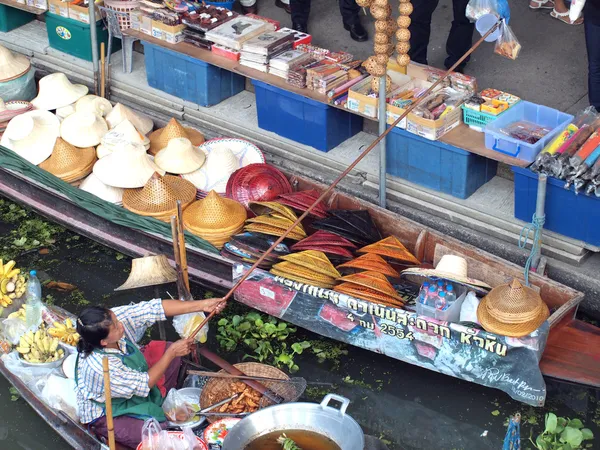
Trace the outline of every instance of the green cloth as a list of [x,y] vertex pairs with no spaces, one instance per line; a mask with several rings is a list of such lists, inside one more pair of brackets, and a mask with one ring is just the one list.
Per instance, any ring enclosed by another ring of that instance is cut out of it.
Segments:
[[[40,183],[65,195],[77,205],[99,216],[116,224],[145,232],[158,234],[168,238],[172,236],[170,224],[154,218],[141,216],[122,207],[105,201],[92,194],[75,187],[65,182],[48,172],[30,163],[5,147],[0,146],[0,167],[18,172]],[[199,249],[214,253],[219,253],[215,247],[201,238],[186,231],[186,243]]]

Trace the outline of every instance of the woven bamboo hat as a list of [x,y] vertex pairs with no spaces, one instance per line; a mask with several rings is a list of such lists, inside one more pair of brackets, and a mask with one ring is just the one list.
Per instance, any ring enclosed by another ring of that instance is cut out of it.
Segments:
[[156,155],[161,150],[167,147],[171,139],[178,138],[186,138],[190,140],[193,146],[197,146],[201,144],[205,141],[204,135],[199,131],[189,127],[184,127],[174,118],[172,118],[165,127],[155,130],[150,136],[150,145],[149,154]]
[[123,199],[123,206],[127,209],[139,215],[154,217],[160,220],[166,221],[170,220],[171,215],[176,214],[178,200],[182,201],[182,210],[188,206],[195,200],[196,190],[193,184],[179,177],[168,175],[162,177],[156,173],[147,181],[144,187],[136,189],[128,189],[124,192]]
[[0,46],[0,82],[6,82],[17,78],[25,74],[30,69],[30,62],[28,58],[22,55],[13,53],[4,46]]
[[112,109],[111,112],[106,115],[106,120],[110,129],[114,128],[126,119],[130,121],[141,134],[145,136],[151,131],[154,126],[153,121],[145,115],[137,112],[126,106],[118,102]]
[[102,117],[106,117],[112,110],[112,104],[107,99],[94,95],[89,94],[83,97],[78,100],[75,105],[76,112],[91,112],[96,114]]
[[85,177],[91,173],[96,159],[95,149],[93,147],[81,148],[76,148],[61,138],[57,138],[53,151],[50,157],[39,165],[39,167],[51,173],[67,182],[73,182]]
[[[186,138],[175,138],[170,140],[166,147],[158,152],[155,157],[155,162],[159,167],[167,172],[175,174],[184,174],[192,172],[198,169],[204,164],[206,157],[203,151],[193,146],[191,141]],[[189,183],[196,189],[190,181]]]
[[376,254],[366,253],[357,258],[337,266],[337,269],[358,269],[376,272],[395,278],[399,277],[399,273],[380,256]]
[[395,289],[384,275],[378,272],[367,271],[341,277],[337,280],[351,283],[371,289],[397,299],[401,298]]
[[411,254],[401,242],[394,236],[389,236],[389,237],[370,245],[365,246],[357,251],[359,253],[374,253],[383,256],[415,264],[419,264],[419,262],[415,256]]
[[125,146],[130,143],[143,145],[146,150],[149,148],[149,139],[137,130],[130,120],[126,119],[114,128],[110,130],[102,137],[100,145],[96,149],[98,158],[100,159],[114,151],[122,149]]
[[39,164],[45,160],[51,155],[56,139],[59,135],[60,123],[57,117],[53,114],[47,111],[33,110],[15,117],[9,122],[0,141],[0,145],[12,150],[20,156],[35,165]]
[[83,180],[79,186],[79,188],[96,196],[105,201],[119,205],[121,205],[124,192],[125,189],[109,186],[104,183],[92,172],[88,177]]
[[171,266],[165,255],[157,255],[153,256],[145,256],[141,258],[132,259],[132,265],[130,273],[126,281],[120,286],[114,289],[115,291],[124,290],[169,283],[177,281],[177,273]]
[[328,258],[323,252],[310,250],[289,254],[288,255],[280,256],[280,259],[287,261],[302,267],[307,268],[324,275],[331,277],[335,279],[341,277],[340,273],[335,268]]
[[511,283],[498,286],[491,290],[481,301],[477,310],[477,316],[480,323],[486,331],[510,337],[520,337],[528,335],[540,327],[548,318],[550,314],[547,306],[536,291],[521,284],[517,279],[513,279]]
[[93,173],[104,183],[110,186],[124,188],[142,188],[154,173],[158,171],[161,175],[165,173],[156,166],[147,154],[143,146],[139,144],[133,144],[129,143],[123,147],[121,151],[114,152],[104,157],[96,162],[93,169]]
[[39,82],[39,89],[38,96],[31,101],[35,108],[39,110],[54,110],[74,103],[88,93],[88,87],[80,84],[72,84],[64,73],[53,73],[42,78]]
[[93,147],[99,144],[102,138],[108,131],[108,126],[103,118],[94,113],[88,112],[75,112],[64,119],[60,128],[61,136],[64,140],[77,147],[83,148],[86,147]]

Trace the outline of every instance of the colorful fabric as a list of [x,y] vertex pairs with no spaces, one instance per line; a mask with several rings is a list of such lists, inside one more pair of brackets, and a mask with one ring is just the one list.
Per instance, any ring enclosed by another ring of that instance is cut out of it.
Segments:
[[[162,357],[166,351],[167,343],[166,341],[159,341],[153,340],[146,346],[141,350],[144,356],[149,367],[150,368],[154,366]],[[156,385],[160,391],[163,398],[166,396],[167,392],[165,385],[165,375],[163,375],[158,381]]]

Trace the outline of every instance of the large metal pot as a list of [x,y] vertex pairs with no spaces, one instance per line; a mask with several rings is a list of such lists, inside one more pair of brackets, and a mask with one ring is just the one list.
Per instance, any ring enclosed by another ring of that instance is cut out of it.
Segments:
[[[358,423],[345,413],[350,401],[344,397],[328,393],[320,404],[312,403],[290,403],[268,407],[250,415],[235,425],[226,437],[223,444],[223,450],[242,450],[249,444],[259,437],[275,431],[298,430],[306,430],[315,432],[326,436],[333,440],[342,450],[364,450],[364,434]],[[335,400],[341,403],[340,410],[329,406],[330,400]]]

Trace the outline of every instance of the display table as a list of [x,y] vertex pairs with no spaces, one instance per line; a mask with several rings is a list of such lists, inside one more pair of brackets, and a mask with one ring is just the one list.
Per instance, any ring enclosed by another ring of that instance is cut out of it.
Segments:
[[7,6],[37,15],[44,14],[48,10],[44,8],[39,8],[20,3],[14,0],[0,0],[0,5],[3,5]]

